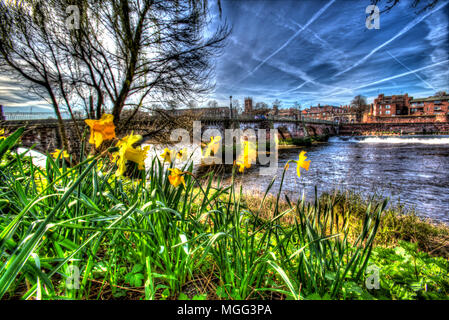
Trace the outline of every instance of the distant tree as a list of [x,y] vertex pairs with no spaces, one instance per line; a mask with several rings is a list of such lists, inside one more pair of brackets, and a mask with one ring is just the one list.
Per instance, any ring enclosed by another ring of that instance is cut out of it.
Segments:
[[296,111],[297,109],[297,116],[300,117],[301,115],[302,106],[301,106],[299,102],[296,101],[293,103],[293,107]]
[[257,102],[255,105],[255,109],[268,109],[268,104],[267,104],[264,102]]
[[187,105],[188,107],[188,108],[192,109],[196,109],[198,106],[197,102],[194,100],[190,100]]
[[439,91],[435,93],[435,97],[440,97],[445,96],[448,94],[444,91]]
[[272,103],[273,107],[281,108],[282,102],[280,100],[276,99],[273,103],[273,105]]
[[167,100],[167,106],[169,110],[173,110],[177,108],[177,102],[173,100],[169,100],[168,102]]
[[257,102],[253,111],[253,114],[256,115],[268,115],[268,114],[271,110],[268,104],[264,102]]
[[357,95],[356,98],[355,96],[351,102],[351,106],[356,107],[366,106],[367,104],[367,99],[366,97],[361,95]]
[[367,99],[366,97],[361,95],[357,95],[351,102],[351,106],[356,114],[357,120],[359,123],[362,119],[363,114],[368,108]]
[[232,105],[233,109],[236,114],[237,115],[242,113],[243,111],[243,107],[241,105],[239,100],[235,99],[232,100]]
[[218,106],[218,102],[215,100],[210,100],[207,105],[208,105],[209,108],[217,108]]
[[155,112],[155,110],[163,109],[162,108],[161,104],[157,103],[153,103],[152,105],[151,103],[151,106],[148,111],[149,113],[149,114],[153,115]]

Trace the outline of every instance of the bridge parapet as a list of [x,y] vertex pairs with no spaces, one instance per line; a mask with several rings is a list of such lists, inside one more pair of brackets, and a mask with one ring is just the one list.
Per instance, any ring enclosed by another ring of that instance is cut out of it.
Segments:
[[[310,119],[304,119],[298,120],[289,118],[273,117],[266,119],[252,119],[248,117],[233,120],[216,118],[206,118],[200,119],[203,132],[208,129],[217,129],[224,134],[225,129],[253,129],[257,132],[262,129],[269,131],[269,129],[277,129],[282,137],[286,138],[291,137],[293,138],[311,135],[320,135],[327,134],[332,135],[338,133],[338,124],[330,121]],[[61,148],[61,143],[58,132],[58,124],[57,120],[49,119],[44,120],[1,121],[0,127],[6,129],[9,133],[23,126],[27,128],[22,139],[23,146],[30,147],[36,144],[36,150],[43,152],[52,152],[57,148]],[[64,120],[66,134],[69,140],[69,153],[77,153],[80,149],[81,145],[72,120]],[[133,120],[122,135],[133,131],[136,133],[143,132],[150,128],[157,119],[152,119],[148,121],[144,120]],[[86,126],[83,120],[76,120],[79,126],[83,131]]]
[[253,116],[240,116],[233,119],[226,118],[212,117],[203,117],[199,120],[203,121],[218,122],[218,121],[229,122],[253,122],[257,123],[265,121],[274,122],[288,122],[295,123],[299,122],[300,123],[305,122],[303,123],[317,124],[338,125],[339,123],[337,122],[325,120],[306,118],[296,119],[289,117],[276,117],[256,118]]

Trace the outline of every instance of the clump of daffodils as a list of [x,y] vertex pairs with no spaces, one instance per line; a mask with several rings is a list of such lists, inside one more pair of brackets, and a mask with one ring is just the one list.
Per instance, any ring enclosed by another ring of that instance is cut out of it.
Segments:
[[71,157],[70,156],[67,152],[68,151],[57,149],[55,149],[55,152],[51,153],[51,156],[55,159],[59,159],[60,157],[63,158],[67,159]]
[[113,154],[115,162],[117,163],[118,167],[116,174],[116,176],[121,176],[125,173],[126,169],[126,165],[127,161],[131,161],[137,164],[139,170],[145,170],[145,164],[144,162],[147,156],[148,152],[150,148],[149,146],[143,147],[145,148],[140,147],[134,148],[133,145],[142,140],[142,136],[138,135],[134,135],[132,134],[119,140],[116,146],[119,148],[119,151]]
[[[166,163],[172,164],[176,157],[179,161],[185,161],[188,159],[187,148],[182,149],[177,152],[175,150],[171,150],[166,147],[161,155],[163,162]],[[170,174],[168,177],[170,184],[176,188],[182,184],[186,189],[185,177],[183,177],[187,174],[192,174],[189,172],[184,172],[176,168],[169,168]]]
[[217,136],[215,137],[211,137],[211,140],[207,145],[205,149],[204,156],[206,158],[210,157],[213,153],[213,155],[217,154],[218,151],[220,146],[221,136]]
[[[119,150],[112,155],[118,167],[116,176],[122,176],[126,170],[126,163],[129,161],[136,163],[139,170],[145,170],[145,160],[148,154],[150,147],[134,147],[134,145],[142,140],[142,136],[131,134],[119,140],[116,146]],[[100,120],[86,120],[86,124],[91,128],[91,133],[89,143],[94,144],[97,149],[104,141],[112,140],[116,138],[115,132],[114,117],[108,114],[104,114]],[[238,157],[234,164],[239,168],[239,173],[244,173],[245,169],[250,169],[253,163],[256,163],[257,157],[257,149],[254,142],[247,141],[243,141],[243,151]],[[185,175],[193,175],[189,172],[184,172],[176,168],[169,168],[170,174],[168,178],[170,184],[176,188],[182,184],[186,189]],[[161,156],[164,162],[171,164],[176,158],[182,161],[186,161],[188,157],[186,148],[178,151],[178,152],[165,148]],[[297,175],[301,178],[301,169],[309,170],[311,161],[307,161],[306,152],[302,151],[299,155],[298,160],[292,160],[288,161],[285,167],[286,172],[289,169],[290,163],[294,162],[297,166]],[[206,146],[203,156],[207,158],[217,153],[220,147],[221,137],[211,137],[211,141]],[[52,155],[56,158],[62,157],[66,158],[70,157],[66,151],[57,149]],[[0,139],[4,138],[4,130],[0,129]]]
[[[119,140],[116,145],[119,150],[113,154],[113,159],[116,163],[118,167],[116,172],[116,176],[123,176],[126,170],[126,165],[128,161],[136,163],[139,170],[145,170],[145,164],[144,162],[147,156],[150,147],[134,147],[134,145],[142,140],[142,136],[131,134]],[[116,138],[114,119],[113,115],[108,114],[104,114],[100,120],[85,120],[86,124],[91,128],[89,143],[94,145],[98,149],[104,141],[112,140]],[[60,153],[55,153],[58,157]],[[60,152],[60,149],[55,151]],[[63,154],[64,158],[65,154]]]

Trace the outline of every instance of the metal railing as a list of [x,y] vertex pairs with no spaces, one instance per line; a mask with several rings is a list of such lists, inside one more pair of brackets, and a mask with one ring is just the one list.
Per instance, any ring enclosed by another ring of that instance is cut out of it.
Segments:
[[[244,116],[240,115],[240,116],[234,118],[233,121],[261,121],[265,120],[270,121],[276,121],[280,122],[284,121],[291,122],[302,122],[318,124],[324,124],[335,125],[340,123],[337,121],[324,120],[304,117],[296,118],[297,117],[280,116],[266,116],[262,117],[256,116]],[[8,121],[37,120],[56,120],[56,115],[52,112],[4,112],[5,120]],[[220,116],[214,115],[212,116],[205,116],[201,117],[201,120],[206,121],[227,121],[231,120],[229,115]],[[61,113],[63,120],[70,120],[71,118],[69,113]]]
[[[265,120],[270,121],[276,121],[280,122],[284,121],[293,122],[303,122],[319,124],[326,124],[335,125],[339,123],[338,121],[334,121],[317,119],[304,117],[297,118],[292,116],[293,117],[285,116],[263,116],[263,117],[252,115],[240,115],[231,119],[234,121],[261,121]],[[227,121],[232,120],[228,117],[224,117],[210,116],[205,115],[207,116],[201,117],[201,120],[206,121]]]
[[[3,114],[5,118],[6,121],[10,121],[31,120],[49,120],[56,119],[56,114],[52,112],[4,112]],[[70,119],[70,114],[68,113],[62,113],[61,115],[63,119]]]

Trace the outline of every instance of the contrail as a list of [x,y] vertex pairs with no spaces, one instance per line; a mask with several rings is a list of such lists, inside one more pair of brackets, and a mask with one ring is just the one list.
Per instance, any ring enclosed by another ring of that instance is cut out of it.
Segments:
[[[332,50],[334,50],[338,52],[341,55],[345,57],[347,57],[347,54],[341,50],[332,45],[328,42],[320,37],[317,33],[310,29],[306,29],[312,34],[313,34],[316,39],[324,46]],[[300,28],[305,29],[305,27],[291,19],[290,19],[293,24]]]
[[300,85],[296,87],[280,93],[276,94],[276,96],[279,96],[293,91],[297,90],[301,88],[307,84],[313,82],[310,80],[308,80],[304,82]]
[[[430,88],[434,90],[434,91],[436,90],[431,84],[426,81],[416,73],[414,73],[416,77],[420,80]],[[395,60],[405,68],[410,71],[413,71],[405,65],[400,61],[392,54],[388,51],[386,52]]]
[[350,89],[339,87],[335,87],[327,85],[320,83],[315,82],[317,81],[312,80],[309,80],[305,81],[300,85],[296,87],[280,93],[279,93],[274,96],[280,96],[297,90],[300,89],[306,85],[310,83],[324,87],[332,87],[334,91],[335,90],[342,89],[348,90]]
[[393,37],[379,46],[374,49],[367,55],[357,62],[350,67],[338,73],[333,77],[338,76],[358,66],[362,63],[364,62],[375,53],[402,35],[407,32],[426,18],[430,15],[446,6],[449,2],[444,2],[433,10],[428,12],[426,14],[414,19],[413,21],[406,26],[398,33]]
[[417,72],[434,67],[441,64],[449,62],[449,59],[445,59],[447,60],[442,61],[423,67],[413,70],[397,75],[385,78],[371,83],[360,86],[355,88],[342,90],[342,91],[331,94],[325,97],[323,98],[325,98],[341,94],[347,92],[349,92],[367,87],[384,82],[402,77],[412,74],[414,74]]
[[243,78],[238,82],[240,82],[246,79],[250,76],[269,60],[278,53],[291,43],[299,34],[311,24],[323,14],[336,0],[332,0],[328,3],[315,14],[307,23],[304,27],[299,30],[292,36],[280,47],[271,54],[260,63],[251,71]]

